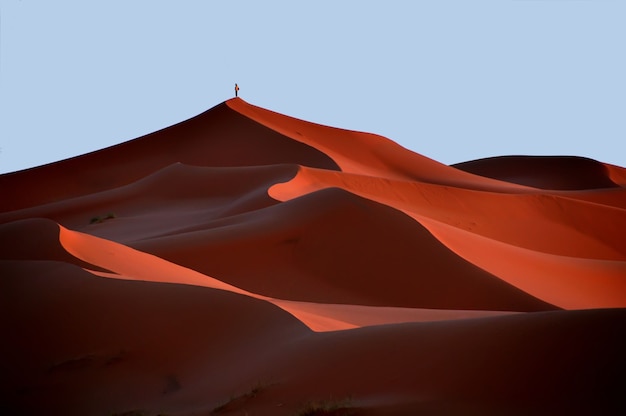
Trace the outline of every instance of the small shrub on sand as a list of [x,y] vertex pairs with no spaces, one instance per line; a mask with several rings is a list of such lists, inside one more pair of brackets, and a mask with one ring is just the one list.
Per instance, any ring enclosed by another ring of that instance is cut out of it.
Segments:
[[103,216],[96,216],[91,218],[90,223],[90,224],[101,223],[107,220],[111,219],[116,218],[116,215],[113,213],[109,213]]
[[351,406],[351,398],[346,398],[341,400],[332,399],[326,400],[313,400],[306,403],[296,414],[296,416],[350,416],[355,415],[355,411]]

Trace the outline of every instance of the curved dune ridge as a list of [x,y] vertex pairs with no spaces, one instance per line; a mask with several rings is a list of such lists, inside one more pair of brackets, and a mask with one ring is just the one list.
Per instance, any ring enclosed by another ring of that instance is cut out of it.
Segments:
[[626,312],[626,169],[585,158],[509,156],[446,166],[376,135],[319,125],[270,111],[235,98],[181,123],[122,144],[63,161],[0,176],[0,257],[2,356],[0,414],[284,415],[307,414],[403,415],[408,414],[620,414],[626,411],[622,400]]

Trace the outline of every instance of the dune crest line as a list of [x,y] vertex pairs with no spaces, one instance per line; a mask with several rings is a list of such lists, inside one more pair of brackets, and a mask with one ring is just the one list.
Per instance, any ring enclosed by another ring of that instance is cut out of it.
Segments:
[[382,308],[367,306],[319,304],[308,302],[301,302],[270,298],[238,288],[211,277],[172,263],[152,255],[110,241],[67,229],[59,225],[59,242],[70,254],[83,261],[111,271],[112,273],[102,272],[85,269],[90,273],[101,277],[118,279],[191,285],[227,291],[272,303],[291,314],[314,331],[318,332],[342,330],[381,324],[433,321],[507,315],[507,312],[447,310],[432,310],[405,308]]

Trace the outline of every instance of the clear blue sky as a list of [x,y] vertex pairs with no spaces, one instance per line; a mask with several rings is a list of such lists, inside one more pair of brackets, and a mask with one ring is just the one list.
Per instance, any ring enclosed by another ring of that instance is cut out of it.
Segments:
[[626,0],[537,0],[327,1],[91,0],[0,0],[0,173],[28,168],[96,150],[144,135],[193,116],[233,96],[234,82],[240,83],[240,96],[252,104],[318,123],[381,134],[414,151],[447,164],[497,155],[580,155],[626,167]]

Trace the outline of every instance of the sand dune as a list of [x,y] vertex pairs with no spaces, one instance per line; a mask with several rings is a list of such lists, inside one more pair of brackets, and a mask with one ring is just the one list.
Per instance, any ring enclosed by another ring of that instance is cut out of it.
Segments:
[[[337,167],[329,157],[318,151],[284,136],[232,110],[224,103],[202,114],[176,125],[128,142],[82,156],[23,171],[0,176],[0,188],[12,193],[12,198],[4,198],[0,203],[2,211],[17,209],[115,188],[133,182],[174,163],[182,163],[197,166],[230,167],[235,166],[251,166],[290,163],[333,169]],[[28,188],[32,192],[23,192]]]
[[0,329],[1,333],[0,414],[109,415],[117,414],[172,415],[265,415],[328,414],[381,415],[624,414],[623,386],[626,308],[626,169],[583,158],[507,156],[447,166],[412,152],[381,136],[319,125],[266,110],[237,98],[227,101],[187,121],[119,145],[52,164],[0,176]]
[[542,189],[563,190],[592,189],[601,189],[619,187],[611,178],[611,172],[607,165],[588,158],[565,156],[505,156],[507,157],[490,158],[460,163],[453,166],[464,171],[469,172],[483,176]]

